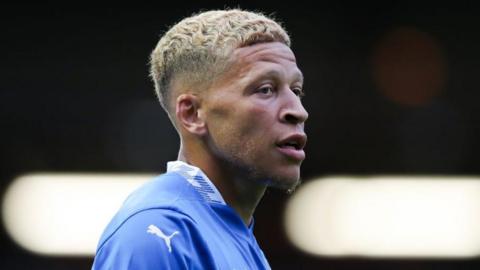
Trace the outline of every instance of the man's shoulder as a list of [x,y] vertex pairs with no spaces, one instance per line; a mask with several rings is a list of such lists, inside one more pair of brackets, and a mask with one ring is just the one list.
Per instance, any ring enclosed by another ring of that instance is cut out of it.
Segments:
[[[122,206],[112,219],[105,229],[99,241],[93,269],[103,269],[107,266],[113,269],[126,269],[124,265],[128,265],[128,269],[137,269],[131,265],[141,265],[146,264],[150,267],[154,265],[164,269],[164,262],[181,268],[186,264],[184,255],[191,251],[189,247],[192,236],[191,232],[196,230],[194,219],[188,214],[195,210],[189,209],[197,204],[193,203],[199,197],[184,178],[176,173],[167,173],[154,178],[131,193]],[[128,258],[128,262],[123,261]]]
[[152,208],[139,211],[126,218],[114,224],[109,224],[101,240],[98,249],[101,249],[104,244],[109,241],[126,244],[132,247],[138,248],[138,244],[142,245],[155,244],[155,242],[144,241],[152,238],[152,234],[161,237],[161,234],[166,235],[170,235],[175,232],[183,233],[184,231],[188,231],[195,225],[193,219],[186,214],[175,209],[163,208]]
[[[169,220],[173,222],[192,222],[188,213],[192,211],[190,208],[194,206],[194,202],[198,196],[193,189],[189,186],[188,182],[179,175],[174,173],[167,173],[159,176],[149,181],[131,193],[106,227],[100,239],[99,247],[102,245],[123,226],[126,231],[130,230],[135,231],[137,227],[145,227],[144,223],[161,222],[165,222],[165,220]],[[151,224],[146,224],[147,227]],[[123,234],[128,235],[128,232]]]
[[176,173],[166,173],[158,176],[147,182],[132,192],[127,198],[119,211],[127,211],[137,209],[144,209],[166,205],[170,205],[179,199],[194,199],[191,187],[189,187],[188,182],[180,175]]
[[185,255],[194,251],[189,248],[190,238],[190,232],[194,226],[193,222],[189,216],[181,212],[166,208],[152,208],[142,210],[133,214],[121,222],[109,225],[103,235],[98,247],[96,255],[93,269],[149,269],[153,268],[164,269],[164,268],[181,269],[186,268],[187,263]]

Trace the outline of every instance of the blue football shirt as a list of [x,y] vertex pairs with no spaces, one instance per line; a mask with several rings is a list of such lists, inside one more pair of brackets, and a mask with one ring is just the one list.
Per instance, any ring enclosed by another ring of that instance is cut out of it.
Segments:
[[127,199],[106,228],[100,239],[92,268],[93,270],[108,269],[122,270],[161,269],[271,269],[253,234],[253,223],[247,227],[237,213],[225,203],[219,192],[204,173],[198,168],[180,161],[168,162],[167,173],[160,176],[147,183],[132,193]]

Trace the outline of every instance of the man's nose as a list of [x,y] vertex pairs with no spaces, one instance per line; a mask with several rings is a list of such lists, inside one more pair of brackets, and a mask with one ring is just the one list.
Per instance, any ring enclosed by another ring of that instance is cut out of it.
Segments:
[[280,117],[283,122],[294,124],[301,124],[305,122],[308,118],[308,113],[303,106],[300,98],[296,94],[291,91],[287,91],[290,92],[286,95],[286,99],[284,107],[282,109]]

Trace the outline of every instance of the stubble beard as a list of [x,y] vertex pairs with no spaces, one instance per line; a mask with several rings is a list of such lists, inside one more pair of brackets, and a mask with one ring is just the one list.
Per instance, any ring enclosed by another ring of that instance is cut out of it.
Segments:
[[258,184],[284,191],[288,194],[292,194],[301,183],[301,178],[293,180],[290,178],[282,177],[281,175],[270,173],[260,168],[253,162],[247,162],[245,157],[231,153],[228,154],[224,152],[219,155],[219,160],[221,160],[221,164],[224,168],[228,168],[232,172],[234,172],[235,176],[243,181],[247,181],[253,184]]
[[[211,139],[210,144],[211,148],[221,168],[228,170],[234,178],[242,180],[239,183],[257,185],[262,185],[284,191],[288,194],[292,194],[301,183],[300,177],[295,179],[271,172],[259,166],[260,162],[256,162],[252,157],[256,156],[257,148],[258,146],[252,141],[247,141],[237,145],[216,143]],[[239,137],[237,141],[241,141]],[[234,137],[230,135],[229,137]]]

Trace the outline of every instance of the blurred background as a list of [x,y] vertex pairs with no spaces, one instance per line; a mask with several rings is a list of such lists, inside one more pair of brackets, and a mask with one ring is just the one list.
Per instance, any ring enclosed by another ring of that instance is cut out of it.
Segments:
[[[272,13],[284,23],[292,38],[292,47],[306,79],[304,104],[310,115],[306,128],[308,133],[307,158],[302,167],[304,183],[314,178],[336,175],[372,176],[385,174],[402,175],[474,176],[480,174],[480,125],[480,91],[480,44],[478,8],[457,2],[431,4],[401,1],[380,4],[322,3],[309,6],[295,3],[274,4],[239,1],[235,3],[184,1],[144,6],[50,5],[46,4],[6,6],[1,9],[0,114],[0,195],[20,175],[39,172],[84,173],[142,173],[155,174],[163,172],[167,161],[176,159],[178,139],[155,97],[153,87],[148,77],[148,60],[150,52],[164,31],[180,19],[200,10],[228,7],[238,7]],[[480,269],[480,258],[380,258],[312,256],[299,250],[290,243],[284,231],[283,217],[288,195],[270,189],[256,212],[256,236],[274,269]],[[89,269],[92,262],[92,257],[46,256],[31,253],[16,245],[5,229],[0,227],[0,269]]]

